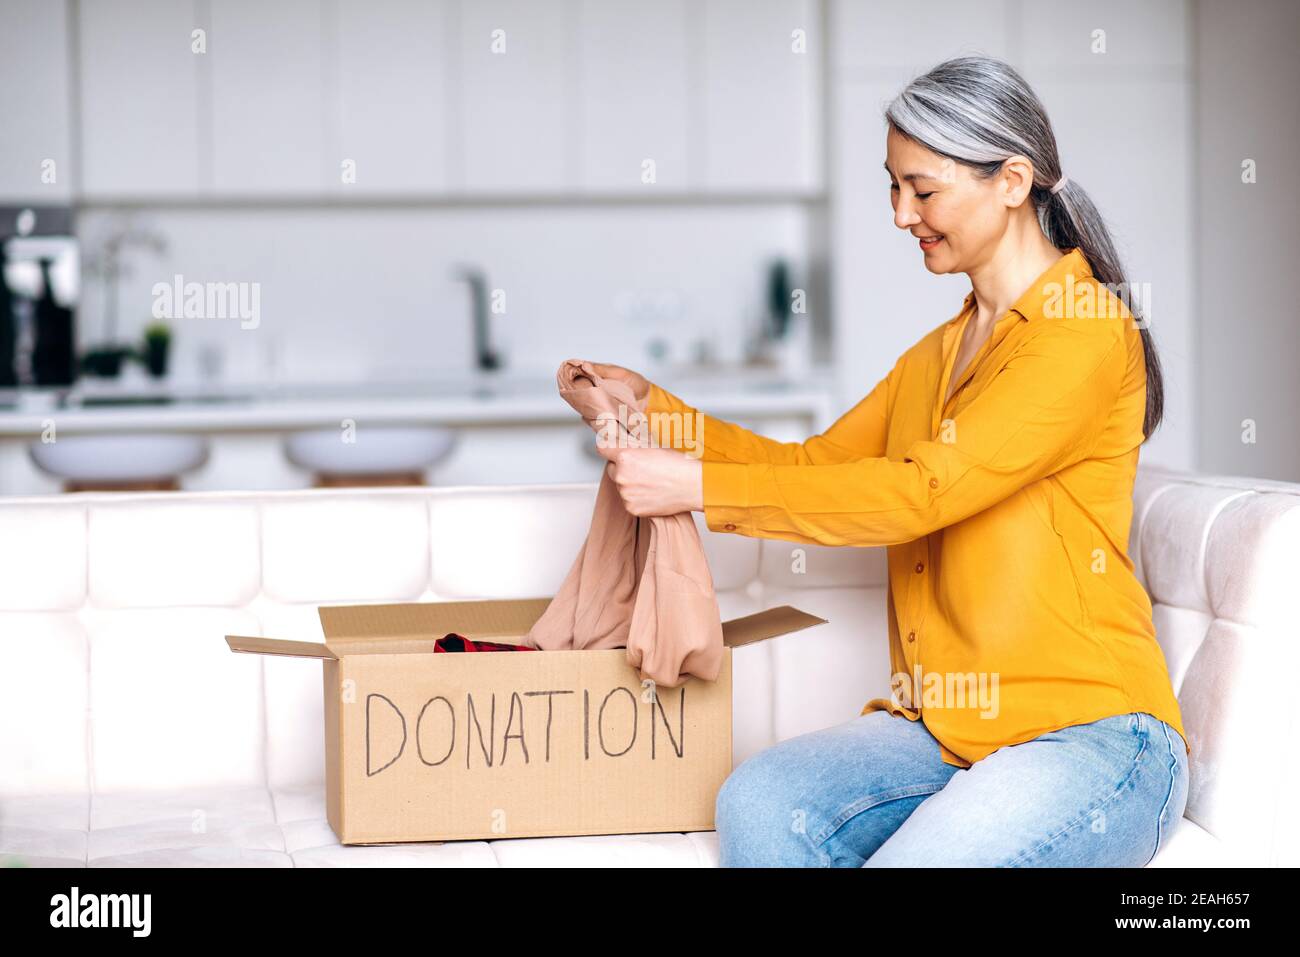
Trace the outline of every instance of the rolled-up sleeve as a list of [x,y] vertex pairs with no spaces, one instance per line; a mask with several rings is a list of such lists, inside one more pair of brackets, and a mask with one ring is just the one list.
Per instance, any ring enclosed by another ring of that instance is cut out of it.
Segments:
[[1086,458],[1097,443],[1120,392],[1128,361],[1122,332],[1099,319],[1051,319],[1016,351],[988,384],[948,425],[938,439],[913,441],[900,461],[875,455],[827,464],[707,461],[702,465],[705,521],[710,530],[824,545],[877,546],[909,542],[988,508],[1027,485]]

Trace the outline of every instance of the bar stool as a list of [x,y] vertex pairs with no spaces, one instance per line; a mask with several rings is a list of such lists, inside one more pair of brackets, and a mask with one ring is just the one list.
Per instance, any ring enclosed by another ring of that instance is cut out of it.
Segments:
[[291,463],[312,473],[314,487],[397,486],[425,486],[425,472],[445,460],[456,444],[457,433],[454,429],[435,427],[361,426],[356,432],[354,441],[345,441],[343,432],[334,428],[300,431],[287,435],[284,442],[285,454]]
[[179,489],[181,476],[203,465],[209,457],[208,441],[202,436],[176,433],[125,433],[119,434],[63,436],[50,443],[35,442],[28,445],[29,456],[39,469],[61,480],[64,492],[95,491],[163,491]]

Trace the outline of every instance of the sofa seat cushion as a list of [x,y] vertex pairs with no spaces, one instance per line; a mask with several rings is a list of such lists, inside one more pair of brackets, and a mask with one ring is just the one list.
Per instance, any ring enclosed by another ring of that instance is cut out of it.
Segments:
[[[714,867],[719,863],[718,835],[715,831],[461,841],[358,846],[341,846],[327,822],[322,784],[266,790],[251,788],[32,797],[0,799],[0,863],[29,867]],[[1241,865],[1228,846],[1184,817],[1149,867],[1216,867]]]
[[163,791],[128,791],[92,795],[87,841],[87,864],[93,866],[291,866],[268,790],[260,787],[241,788],[212,788]]

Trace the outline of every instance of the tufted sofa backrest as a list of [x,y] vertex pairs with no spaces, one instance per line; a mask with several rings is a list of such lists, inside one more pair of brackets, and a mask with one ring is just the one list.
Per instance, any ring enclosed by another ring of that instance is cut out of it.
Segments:
[[1187,816],[1258,866],[1274,866],[1300,857],[1300,827],[1292,811],[1300,773],[1290,751],[1300,729],[1291,682],[1300,663],[1300,485],[1142,468],[1138,475],[1129,553],[1152,600],[1156,629],[1179,701],[1192,752]]

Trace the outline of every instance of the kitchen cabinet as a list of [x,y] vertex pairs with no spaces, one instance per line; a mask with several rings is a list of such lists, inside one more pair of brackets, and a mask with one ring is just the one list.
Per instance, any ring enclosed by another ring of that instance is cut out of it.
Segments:
[[193,53],[191,32],[198,26],[193,4],[164,0],[105,0],[78,4],[80,42],[81,151],[83,160],[82,191],[92,198],[193,195],[200,187],[199,76],[206,68],[202,53]]
[[[78,5],[85,194],[91,199],[397,196],[560,196],[578,194],[642,198],[652,189],[669,194],[807,195],[821,191],[821,4],[814,0],[668,0],[650,5],[634,0],[323,0],[187,0],[103,0]],[[66,144],[68,109],[54,106],[69,75],[64,52],[69,43],[62,5],[14,2],[25,16],[44,18],[49,52],[14,51],[4,70],[48,72],[51,83],[10,83],[0,97],[36,89],[50,104],[9,109],[35,126],[25,141]],[[207,52],[191,52],[191,31],[206,29]],[[18,173],[25,160],[10,151],[2,158]],[[794,50],[796,31],[803,31],[807,47]],[[645,182],[646,160],[654,162],[653,182]]]
[[[682,191],[688,186],[688,5],[685,0],[663,0],[649,5],[639,0],[587,0],[581,5],[578,35],[581,76],[578,103],[581,118],[579,160],[581,185],[584,192],[645,194],[660,191]],[[646,182],[642,174],[647,160],[653,163],[653,182]]]
[[[929,0],[922,11],[908,4],[865,3],[860,0],[828,0],[828,53],[833,73],[842,77],[888,79],[900,90],[907,81],[950,57],[966,52],[978,52],[1004,59],[1011,59],[1014,15],[1021,5],[1010,0]],[[1059,25],[1062,5],[1050,5],[1050,19]],[[1079,12],[1085,19],[1094,15],[1095,5]],[[884,103],[874,109],[879,116]],[[1067,35],[1057,27],[1054,32]]]
[[431,470],[431,483],[442,486],[457,485],[534,484],[565,482],[596,482],[600,480],[605,463],[593,455],[596,436],[591,428],[581,423],[568,424],[516,426],[481,426],[459,430],[456,446],[444,461]]
[[572,152],[576,132],[574,102],[577,72],[573,36],[577,11],[576,0],[554,0],[543,5],[526,0],[477,0],[458,4],[460,25],[453,52],[461,88],[455,121],[460,129],[460,183],[467,192],[512,193],[573,191],[577,184]]
[[[697,89],[701,102],[697,134],[701,141],[696,189],[706,192],[815,192],[822,187],[821,114],[822,36],[819,3],[811,0],[708,0],[702,6],[702,22],[696,28],[701,46]],[[801,31],[806,45],[802,53],[795,50],[795,31]]]
[[325,79],[324,29],[327,6],[315,0],[279,0],[271,5],[257,0],[210,0],[211,26],[208,37],[208,54],[211,72],[212,189],[223,194],[319,195],[325,191],[328,172],[338,179],[338,145],[328,142]]
[[[1103,79],[1118,68],[1130,69],[1149,76],[1166,70],[1168,78],[1179,78],[1191,59],[1187,28],[1192,6],[1183,0],[1150,0],[1137,4],[1116,0],[1100,0],[1086,8],[1081,5],[1044,6],[1040,4],[1024,5],[1020,12],[1025,67],[1040,69],[1045,76],[1059,77],[1066,70],[1091,71],[1083,75]],[[1096,45],[1103,35],[1106,42],[1103,54]]]
[[[0,140],[0,202],[55,204],[67,202],[71,194],[72,160],[70,153],[70,113],[67,5],[46,0],[5,0],[0,6],[0,115],[3,119]],[[45,182],[52,163],[53,182]]]
[[[423,0],[338,0],[337,49],[339,152],[331,173],[331,185],[338,192],[366,194],[438,193],[447,189],[449,136],[447,104],[450,76],[447,60],[451,3]],[[355,182],[345,182],[341,164],[346,161],[355,163]]]

